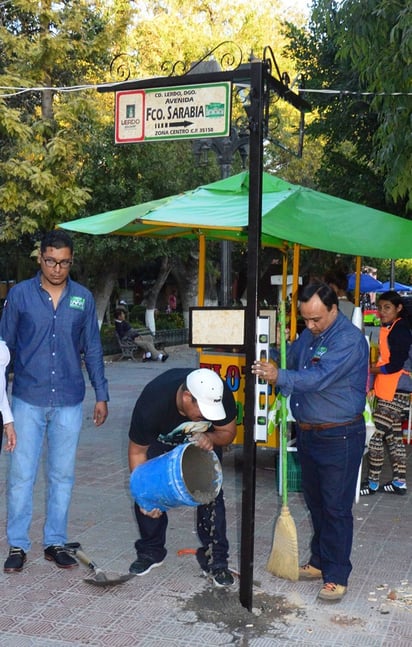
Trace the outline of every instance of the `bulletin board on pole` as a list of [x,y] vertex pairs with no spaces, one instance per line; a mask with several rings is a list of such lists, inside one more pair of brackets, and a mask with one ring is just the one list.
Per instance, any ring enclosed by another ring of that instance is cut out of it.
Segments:
[[[189,345],[197,348],[199,353],[199,368],[208,368],[215,371],[226,382],[233,394],[236,404],[236,423],[237,431],[233,444],[243,445],[244,433],[244,424],[246,360],[242,349],[244,342],[244,324],[245,308],[196,307],[189,310]],[[257,442],[257,445],[273,448],[279,448],[279,430],[271,425],[267,438],[267,442]],[[261,310],[259,314],[270,318],[270,343],[276,343],[276,310]],[[275,403],[275,391],[273,385],[268,385],[268,395],[269,407]]]

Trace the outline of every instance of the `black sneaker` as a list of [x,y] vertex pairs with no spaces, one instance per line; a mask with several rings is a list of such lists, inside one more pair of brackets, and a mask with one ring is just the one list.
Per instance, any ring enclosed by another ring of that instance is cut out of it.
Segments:
[[162,565],[164,560],[160,562],[154,562],[151,558],[142,556],[140,557],[138,556],[136,560],[131,564],[129,568],[129,572],[138,576],[144,575],[154,568]]
[[164,353],[161,359],[162,362],[164,362],[168,359],[169,355],[166,353]]
[[23,570],[23,566],[26,561],[26,554],[21,548],[15,547],[11,547],[9,551],[9,555],[4,564],[4,572],[8,573],[13,572],[20,572]]
[[234,583],[234,579],[232,574],[229,569],[225,568],[220,568],[222,569],[217,569],[212,572],[203,570],[203,574],[207,577],[213,582],[216,587],[221,588],[232,586]]
[[44,551],[44,556],[46,560],[50,561],[54,561],[59,568],[63,568],[67,569],[72,568],[78,566],[78,562],[67,552],[63,546],[59,545],[52,545],[47,547]]
[[365,481],[361,484],[359,492],[360,496],[365,496],[374,495],[377,491],[378,493],[379,486],[375,489],[374,489],[370,487],[370,483],[369,481]]
[[397,485],[392,481],[387,483],[382,486],[382,488],[384,492],[393,493],[400,495],[406,495],[407,491],[407,487],[405,482],[401,486]]

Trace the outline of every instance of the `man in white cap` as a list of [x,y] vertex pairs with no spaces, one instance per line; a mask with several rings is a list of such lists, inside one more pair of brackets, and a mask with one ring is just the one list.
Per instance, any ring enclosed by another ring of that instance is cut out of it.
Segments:
[[[222,447],[232,443],[236,433],[236,404],[230,388],[214,371],[204,368],[194,370],[179,368],[164,372],[146,385],[136,403],[133,411],[129,433],[129,467],[131,471],[147,460],[168,452],[181,443],[192,441],[205,450],[214,450],[221,461]],[[223,493],[222,489],[212,504],[197,506],[197,532],[202,545],[197,550],[196,557],[203,572],[218,587],[231,586],[234,582],[233,576],[228,567],[228,541],[226,535],[226,520]],[[129,571],[139,576],[145,575],[153,568],[161,565],[166,557],[166,532],[168,521],[167,514],[158,510],[146,511],[135,504],[135,514],[141,537],[135,543],[137,558],[130,566]]]

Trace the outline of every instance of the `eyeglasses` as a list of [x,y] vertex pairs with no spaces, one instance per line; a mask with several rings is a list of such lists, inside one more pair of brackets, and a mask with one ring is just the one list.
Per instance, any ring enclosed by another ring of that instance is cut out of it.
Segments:
[[46,258],[42,256],[43,257],[41,257],[45,264],[48,268],[56,268],[54,267],[59,266],[63,269],[68,269],[73,263],[73,261],[68,259],[64,259],[60,261],[58,261],[52,258]]

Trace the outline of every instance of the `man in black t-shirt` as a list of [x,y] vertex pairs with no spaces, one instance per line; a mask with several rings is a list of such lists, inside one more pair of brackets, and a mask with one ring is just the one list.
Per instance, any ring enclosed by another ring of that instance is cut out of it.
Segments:
[[[228,386],[214,371],[207,369],[177,369],[164,372],[146,385],[134,407],[129,433],[129,467],[131,471],[149,459],[169,451],[183,442],[192,441],[205,450],[213,450],[221,460],[222,447],[230,444],[236,435],[236,405],[233,395]],[[197,506],[197,532],[202,545],[196,552],[197,560],[205,575],[210,576],[216,586],[222,587],[234,584],[233,576],[228,569],[228,543],[226,535],[226,520],[222,489],[211,504]],[[130,566],[130,572],[140,576],[161,565],[167,553],[165,546],[168,519],[166,513],[159,510],[145,511],[135,504],[135,513],[141,537],[135,543],[137,558]]]

